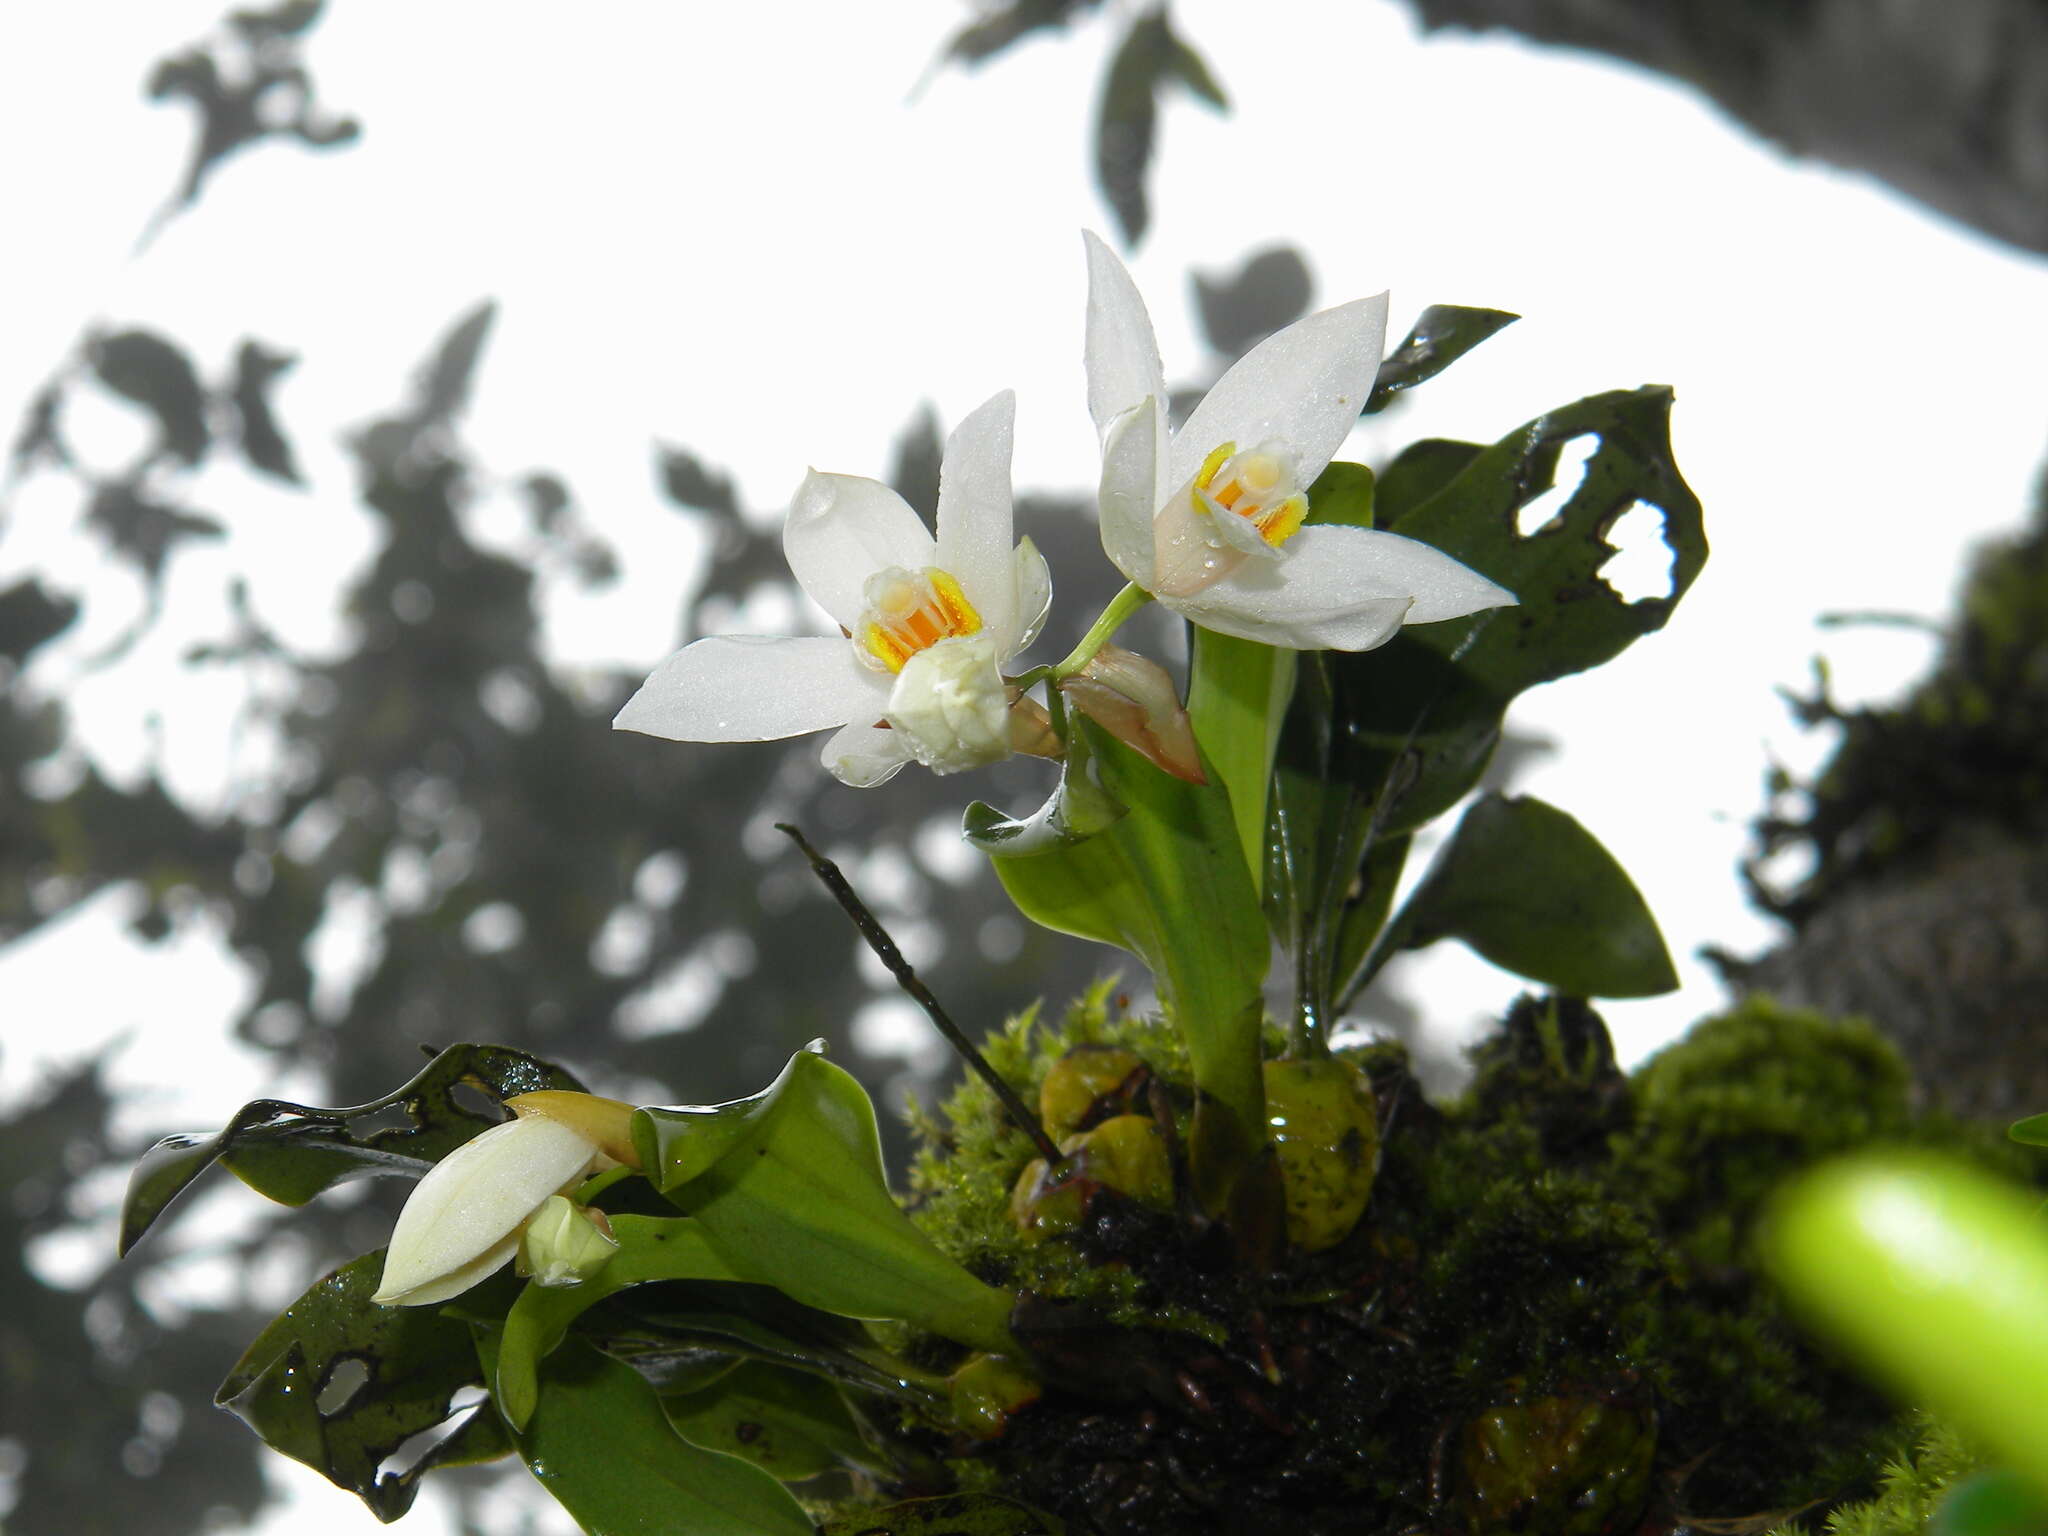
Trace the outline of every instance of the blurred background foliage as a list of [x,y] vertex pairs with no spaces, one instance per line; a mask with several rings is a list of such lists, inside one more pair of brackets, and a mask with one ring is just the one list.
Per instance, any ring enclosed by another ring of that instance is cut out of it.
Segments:
[[[232,1029],[317,1103],[359,1103],[409,1077],[422,1047],[486,1038],[559,1059],[597,1089],[645,1101],[714,1101],[759,1088],[794,1048],[821,1034],[888,1108],[946,1064],[873,1022],[905,1008],[770,823],[794,820],[845,866],[961,1021],[983,1027],[1039,996],[1060,1000],[1116,961],[1021,924],[913,775],[866,794],[845,791],[817,770],[815,740],[698,750],[610,731],[609,719],[640,679],[551,664],[536,603],[537,571],[604,588],[621,558],[580,517],[575,488],[542,466],[481,463],[462,440],[463,403],[488,360],[493,308],[485,300],[430,339],[410,385],[348,439],[360,504],[375,518],[377,547],[344,582],[350,642],[338,655],[296,654],[241,600],[230,628],[190,646],[185,667],[234,674],[246,687],[243,768],[224,809],[185,804],[155,772],[125,783],[103,776],[68,734],[64,701],[20,684],[42,648],[68,632],[98,595],[23,578],[0,593],[0,947],[30,935],[103,891],[128,892],[136,933],[154,942],[203,921],[218,927],[253,984]],[[115,1137],[103,1058],[50,1083],[0,1123],[0,1237],[0,1520],[24,1533],[132,1530],[139,1508],[156,1535],[236,1528],[264,1503],[256,1439],[208,1404],[214,1383],[268,1316],[233,1288],[209,1305],[167,1296],[155,1273],[194,1243],[287,1296],[317,1270],[381,1243],[401,1190],[357,1184],[309,1211],[247,1214],[232,1236],[159,1233],[128,1262],[58,1286],[30,1268],[38,1243],[101,1216],[139,1146]],[[293,442],[334,425],[291,421],[272,398],[295,359],[251,336],[229,358],[200,357],[143,323],[83,333],[18,426],[0,520],[29,479],[63,483],[74,515],[149,594],[139,619],[92,663],[109,667],[158,625],[165,570],[195,543],[229,537],[205,505],[223,466],[304,492],[303,517],[329,515],[301,477]],[[1870,889],[1875,861],[1898,854],[1922,877],[1951,829],[1900,801],[1897,743],[1912,743],[1919,807],[1954,801],[1959,770],[1988,807],[1962,834],[2038,841],[2039,703],[2038,532],[1982,569],[1938,675],[1894,713],[1811,713],[1847,725],[1845,753],[1803,806],[1765,822],[1766,845],[1817,847],[1813,877],[1766,899],[1809,937],[1840,892]],[[236,11],[209,41],[161,61],[145,89],[195,113],[188,167],[153,221],[204,214],[203,190],[246,147],[272,138],[342,152],[362,127],[320,100],[299,48],[320,17],[320,0],[288,0],[270,11]],[[711,550],[701,589],[678,595],[677,644],[706,631],[781,627],[798,608],[780,556],[778,508],[742,506],[711,445],[656,444],[649,470]],[[1128,243],[1143,237],[1157,102],[1175,91],[1223,108],[1229,83],[1160,7],[1121,14],[1098,99],[1094,173]],[[1307,264],[1281,249],[1194,285],[1213,372],[1313,302]],[[1023,497],[1075,629],[1111,589],[1083,504]],[[947,64],[978,67],[1030,32],[1098,19],[1094,0],[1017,0],[980,10],[940,49]],[[154,427],[135,459],[111,470],[90,466],[67,440],[66,413],[90,398],[124,403]],[[911,403],[890,479],[927,516],[935,501],[943,424]],[[530,533],[521,559],[481,546],[464,521],[476,498],[513,488],[524,501]],[[336,921],[364,937],[361,973],[339,987],[310,958],[313,935]],[[1784,57],[1855,59],[1821,34],[1758,35],[1751,71]],[[1841,9],[1820,5],[1702,11],[1685,35],[1709,32]],[[1999,200],[1997,142],[1931,201]],[[997,804],[1035,805],[1043,771],[1005,764],[975,788]],[[1640,16],[1635,57],[1671,69],[1645,41],[1688,7],[1580,6]],[[1483,6],[1417,3],[1426,22],[1490,25]],[[1853,112],[1830,153],[1856,164]],[[483,1471],[450,1477],[470,1512]],[[1397,995],[1377,1001],[1383,1022],[1413,1021]],[[1946,746],[1957,727],[1975,744],[1959,768]],[[1755,983],[1797,988],[1765,963]],[[2043,55],[1989,51],[2014,67]]]

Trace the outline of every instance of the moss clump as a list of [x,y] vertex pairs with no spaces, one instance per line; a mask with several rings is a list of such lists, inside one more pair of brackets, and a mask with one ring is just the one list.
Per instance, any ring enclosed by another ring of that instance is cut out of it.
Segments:
[[[1806,1163],[1870,1140],[1906,1140],[1983,1152],[1981,1133],[1910,1110],[1910,1084],[1893,1050],[1868,1029],[1755,1002],[1706,1023],[1631,1079],[1617,1070],[1602,1021],[1581,1003],[1523,998],[1479,1056],[1466,1098],[1442,1108],[1424,1101],[1397,1046],[1348,1055],[1370,1085],[1383,1140],[1364,1220],[1329,1248],[1250,1266],[1221,1229],[1108,1192],[1062,1235],[1025,1237],[1011,1215],[1010,1191],[1033,1151],[977,1082],[962,1087],[921,1124],[914,1213],[936,1241],[982,1275],[1025,1293],[1013,1324],[1043,1390],[970,1435],[922,1431],[961,1488],[989,1489],[1054,1512],[1074,1531],[1102,1536],[1508,1530],[1595,1536],[1698,1518],[1734,1519],[1868,1495],[1875,1467],[1909,1440],[1891,1407],[1808,1349],[1747,1266],[1753,1218],[1774,1182]],[[1027,1014],[991,1040],[991,1060],[1027,1098],[1068,1050],[1115,1044],[1144,1064],[1069,1113],[1079,1125],[1148,1112],[1180,1128],[1189,1098],[1185,1059],[1160,1020],[1119,1015],[1101,987],[1055,1022]],[[924,1342],[932,1363],[953,1368],[941,1344]]]
[[[1985,1468],[1986,1462],[1957,1435],[1940,1425],[1927,1424],[1909,1451],[1886,1462],[1879,1476],[1877,1492],[1872,1498],[1843,1505],[1829,1513],[1819,1524],[1831,1536],[1921,1536],[1952,1486]],[[1812,1526],[1800,1520],[1778,1527],[1770,1536],[1811,1536]]]

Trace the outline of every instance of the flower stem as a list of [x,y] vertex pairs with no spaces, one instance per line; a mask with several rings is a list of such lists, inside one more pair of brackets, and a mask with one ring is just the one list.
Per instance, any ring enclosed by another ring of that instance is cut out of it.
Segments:
[[1051,676],[1056,681],[1080,672],[1125,621],[1141,607],[1152,600],[1152,594],[1133,583],[1128,583],[1107,605],[1095,623],[1069,655],[1051,668]]

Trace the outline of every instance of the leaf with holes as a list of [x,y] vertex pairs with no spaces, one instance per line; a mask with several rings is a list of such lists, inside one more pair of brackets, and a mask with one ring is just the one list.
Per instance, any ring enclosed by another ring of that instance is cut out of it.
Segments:
[[[1355,876],[1373,840],[1406,834],[1451,807],[1477,784],[1498,741],[1507,705],[1524,689],[1600,664],[1664,624],[1705,563],[1707,551],[1700,505],[1676,468],[1669,439],[1670,390],[1652,387],[1593,396],[1538,419],[1489,448],[1430,441],[1397,458],[1378,478],[1375,489],[1377,525],[1430,544],[1517,593],[1520,605],[1446,623],[1406,626],[1375,652],[1321,655],[1304,672],[1283,733],[1276,784],[1275,863],[1296,872],[1291,885],[1273,887],[1273,900],[1335,890],[1341,899],[1324,909],[1275,910],[1282,932],[1308,925],[1319,962],[1308,1005],[1324,1011],[1347,994],[1372,935],[1348,917]],[[1638,503],[1658,510],[1671,561],[1667,594],[1626,601],[1599,573],[1616,551],[1606,535]],[[1516,515],[1551,486],[1565,444],[1589,436],[1597,440],[1580,483],[1543,527],[1522,533]]]
[[[773,1477],[737,1457],[699,1448],[672,1429],[650,1384],[632,1369],[574,1340],[563,1348],[559,1364],[543,1381],[539,1403],[529,1423],[513,1440],[533,1475],[589,1536],[641,1536],[653,1532],[690,1532],[694,1536],[815,1536],[815,1528],[795,1499]],[[488,1329],[478,1328],[476,1349],[492,1368],[498,1342]]]
[[1408,901],[1385,929],[1361,979],[1368,980],[1392,953],[1455,937],[1501,968],[1574,996],[1620,998],[1653,996],[1675,990],[1679,981],[1654,919],[1632,881],[1611,854],[1573,816],[1532,797],[1484,796],[1474,801]]
[[[463,1087],[499,1100],[538,1089],[582,1090],[580,1083],[562,1069],[505,1047],[464,1043],[442,1051],[417,1076],[394,1093],[362,1105],[330,1110],[263,1098],[245,1105],[215,1136],[175,1135],[162,1139],[139,1158],[123,1203],[118,1249],[124,1255],[192,1181],[218,1160],[259,1193],[286,1205],[302,1205],[333,1185],[359,1177],[389,1175],[418,1178],[435,1162],[497,1121],[484,1104],[466,1106],[455,1094]],[[356,1132],[352,1124],[396,1109],[407,1123]]]
[[[316,1283],[260,1334],[218,1389],[216,1403],[237,1415],[272,1448],[321,1472],[338,1486],[357,1494],[382,1522],[395,1519],[411,1505],[420,1476],[435,1467],[470,1464],[506,1455],[511,1448],[500,1420],[486,1405],[464,1412],[450,1407],[462,1389],[481,1386],[483,1377],[468,1327],[427,1308],[390,1308],[371,1303],[383,1265],[382,1250],[362,1256]],[[445,1427],[445,1432],[398,1471],[379,1471],[411,1441]]]

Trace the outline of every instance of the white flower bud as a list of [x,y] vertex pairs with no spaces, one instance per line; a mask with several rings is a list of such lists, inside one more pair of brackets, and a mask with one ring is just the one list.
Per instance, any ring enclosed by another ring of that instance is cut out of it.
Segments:
[[1009,694],[998,669],[995,643],[983,636],[944,639],[910,657],[895,681],[885,717],[916,761],[941,775],[991,764],[1010,755]]
[[446,1300],[482,1280],[513,1256],[526,1223],[549,1197],[581,1181],[600,1149],[582,1133],[551,1118],[521,1117],[493,1127],[447,1155],[420,1180],[401,1213],[388,1246],[382,1280],[373,1300],[389,1305],[424,1305]]

